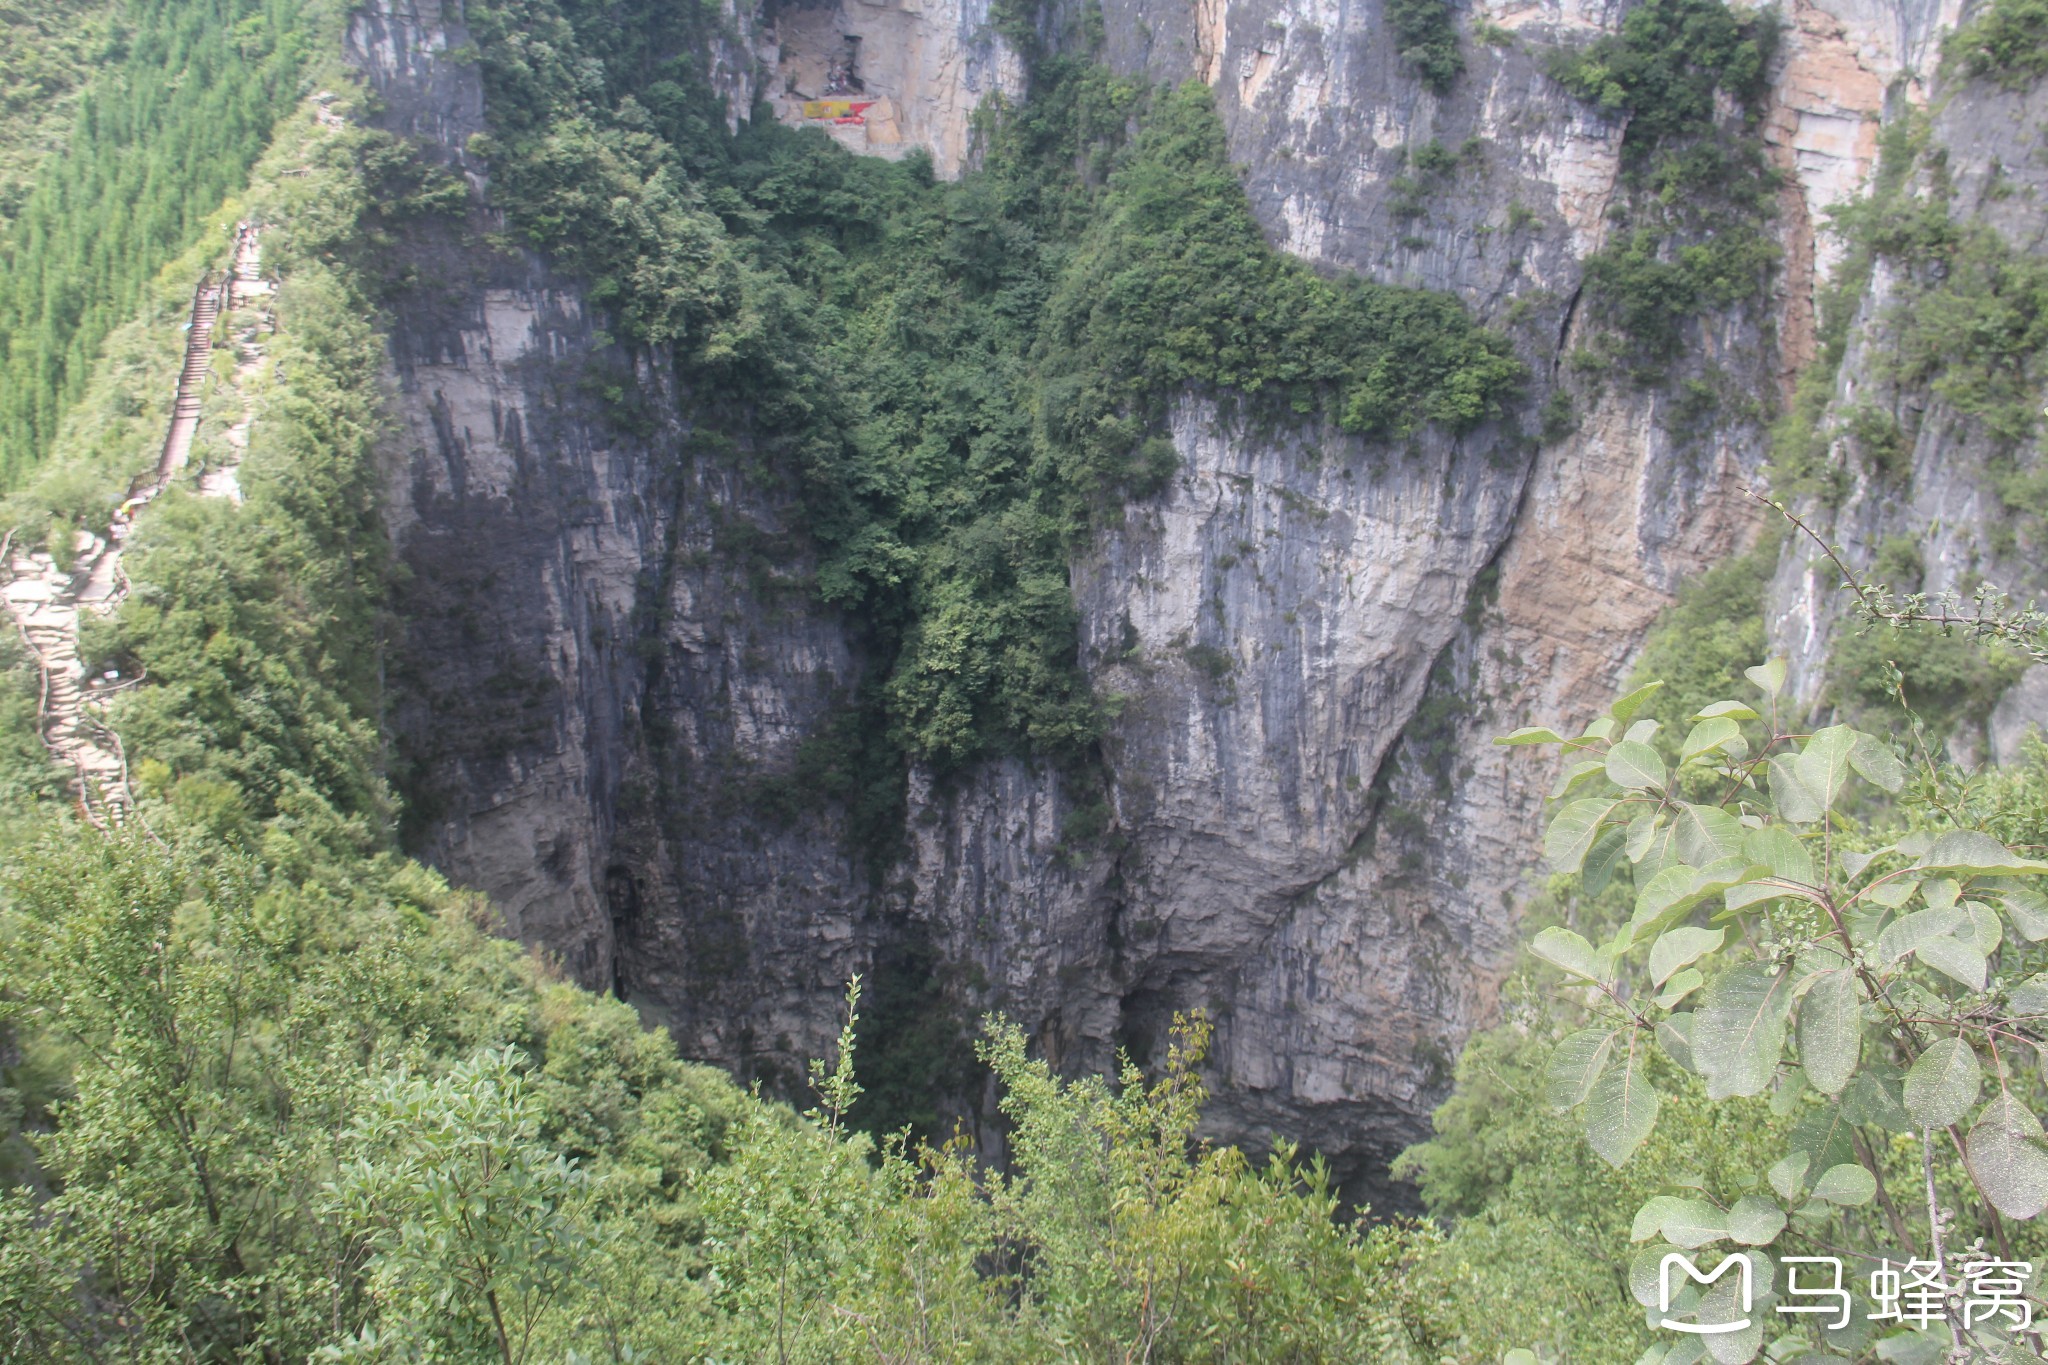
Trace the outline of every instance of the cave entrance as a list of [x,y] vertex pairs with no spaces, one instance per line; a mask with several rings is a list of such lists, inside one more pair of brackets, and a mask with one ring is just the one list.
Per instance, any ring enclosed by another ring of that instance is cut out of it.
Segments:
[[861,40],[858,35],[842,34],[840,48],[826,57],[822,88],[815,99],[806,99],[802,107],[806,120],[824,120],[840,126],[862,126],[876,101],[865,97],[865,85],[860,73],[860,54]]
[[820,93],[826,98],[857,95],[865,91],[859,73],[859,60],[861,39],[856,35],[842,35],[843,48],[840,54],[828,60],[825,89]]

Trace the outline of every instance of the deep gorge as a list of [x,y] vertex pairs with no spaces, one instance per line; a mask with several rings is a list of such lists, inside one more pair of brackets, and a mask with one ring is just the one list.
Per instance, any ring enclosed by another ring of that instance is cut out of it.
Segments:
[[[1119,1043],[1144,1049],[1177,1007],[1217,1012],[1215,1131],[1242,1143],[1285,1130],[1334,1155],[1360,1186],[1422,1128],[1464,1033],[1490,1015],[1541,795],[1487,743],[1506,715],[1594,698],[1623,680],[1653,618],[1683,583],[1758,535],[1757,484],[1796,373],[1817,386],[1823,271],[1843,258],[1820,213],[1876,166],[1877,121],[1935,49],[1932,19],[1798,12],[1780,27],[1731,27],[1690,55],[1714,5],[1642,9],[1583,76],[1551,74],[1608,25],[1593,11],[1505,15],[1441,92],[1400,58],[1375,18],[1287,12],[994,15],[865,7],[712,16],[671,27],[635,11],[366,11],[349,39],[393,130],[482,188],[469,227],[422,229],[423,286],[395,296],[393,346],[407,435],[390,518],[410,572],[397,722],[415,762],[417,847],[458,881],[490,890],[514,931],[672,1028],[685,1051],[787,1086],[834,1031],[839,983],[861,971],[901,1005],[902,1070],[959,1077],[952,1094],[904,1096],[905,1115],[978,1110],[959,1058],[979,1012],[1011,1011],[1062,1067],[1101,1068]],[[1116,272],[1155,270],[1115,167],[1138,155],[1203,80],[1263,234],[1335,283],[1302,273],[1305,358],[1343,355],[1320,301],[1393,286],[1365,326],[1475,346],[1465,409],[1409,384],[1369,421],[1344,408],[1345,365],[1302,366],[1277,338],[1232,361],[1211,332],[1184,357],[1127,352],[1098,305]],[[862,166],[737,115],[758,100],[797,124],[816,43],[833,28],[856,34],[866,93],[892,99],[886,115],[829,135],[904,163]],[[677,168],[630,216],[588,221],[594,187],[634,155]],[[1811,598],[1796,545],[1772,585],[1774,639]],[[434,241],[502,223],[530,248],[461,260]],[[584,50],[605,62],[601,89],[551,74]],[[1935,556],[1951,573],[1999,564],[1984,544]],[[1884,498],[1865,542],[1914,531]],[[1943,105],[1952,120],[1977,102],[2020,98],[1970,87]],[[1806,694],[1824,686],[1822,655],[1800,647]]]
[[[2035,1062],[2048,1003],[2048,903],[2002,881],[2048,844],[2048,625],[2016,610],[2043,589],[2048,12],[2042,1],[1533,1],[1096,0],[68,0],[0,14],[0,587],[14,631],[0,631],[0,1354],[39,1359],[735,1359],[1633,1361],[1644,1346],[1643,1244],[1893,1248],[1916,1239],[1887,1189],[1964,1207],[1954,1237],[2034,1255],[2048,1181]],[[1843,577],[1875,601],[2012,607],[2010,629],[1865,627]],[[1930,1055],[1986,1108],[1928,1100]],[[1905,859],[1903,898],[1848,886]]]

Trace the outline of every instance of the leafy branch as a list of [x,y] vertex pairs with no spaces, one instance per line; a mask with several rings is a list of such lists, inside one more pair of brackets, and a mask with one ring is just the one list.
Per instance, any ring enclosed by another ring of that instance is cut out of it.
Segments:
[[[1534,938],[1531,952],[1604,996],[1592,1022],[1557,1045],[1545,1074],[1552,1109],[1578,1112],[1591,1148],[1615,1168],[1631,1160],[1657,1125],[1675,1071],[1697,1077],[1709,1102],[1769,1094],[1772,1111],[1791,1120],[1784,1157],[1718,1202],[1693,1175],[1677,1172],[1636,1214],[1631,1288],[1646,1307],[1657,1301],[1661,1256],[1726,1241],[1743,1248],[1833,1249],[1872,1260],[1897,1253],[1911,1231],[1890,1190],[1923,1186],[1929,1199],[1924,1236],[1944,1274],[1970,1260],[1955,1195],[2006,1261],[2013,1259],[2008,1223],[2048,1212],[2048,1141],[2038,1119],[2040,1078],[2021,1074],[2044,1044],[2039,1022],[2048,1005],[2048,897],[2037,888],[2048,864],[1972,825],[1954,804],[1919,799],[1892,738],[1833,723],[1807,732],[1779,712],[1788,669],[1776,660],[1745,671],[1762,699],[1717,701],[1698,710],[1675,745],[1638,713],[1658,683],[1624,696],[1576,736],[1528,726],[1496,743],[1560,746],[1566,757],[1543,847],[1551,869],[1594,897],[1622,879],[1633,888],[1633,913],[1602,943],[1554,926]],[[1739,1331],[1722,1291],[1688,1289],[1668,1311],[1725,1336],[1717,1361],[1750,1360],[1764,1345],[1753,1323]],[[1941,609],[1900,606],[1867,589],[1902,628]],[[1908,829],[1879,832],[1868,812],[1910,810]],[[1951,1344],[1996,1345],[1966,1325],[1951,1324]],[[1996,616],[2007,638],[2028,623]],[[1757,1259],[1758,1283],[1769,1285],[1769,1262]]]
[[1916,625],[1935,626],[1950,634],[1959,627],[1968,638],[1999,641],[2024,651],[2037,661],[2048,663],[2048,615],[2031,602],[2017,607],[2008,592],[1987,581],[1980,584],[1966,601],[1954,589],[1899,595],[1859,574],[1844,561],[1840,547],[1831,544],[1787,505],[1753,490],[1746,490],[1751,498],[1776,511],[1813,542],[1841,575],[1843,588],[1856,596],[1858,615],[1870,625],[1884,624],[1900,630]]

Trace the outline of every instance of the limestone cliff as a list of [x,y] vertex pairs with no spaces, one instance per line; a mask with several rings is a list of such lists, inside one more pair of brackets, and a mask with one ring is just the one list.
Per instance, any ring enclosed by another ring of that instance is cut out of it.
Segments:
[[[1990,354],[2011,373],[2018,410],[2005,421],[2030,425],[2040,398],[2037,362],[2019,347],[1980,354],[1960,346],[1930,373],[1919,373],[1903,353],[1915,349],[1916,310],[1956,313],[1962,301],[1996,347],[2020,341],[1994,311],[2004,305],[2032,312],[2020,292],[2048,246],[2041,219],[2048,179],[2033,132],[2048,109],[2048,93],[2039,82],[2020,90],[1968,76],[1957,63],[1946,63],[1927,94],[1899,79],[1888,122],[1918,137],[1897,139],[1898,201],[1942,206],[1957,238],[1983,234],[1952,261],[1914,268],[1879,254],[1842,302],[1846,334],[1837,366],[1813,377],[1824,389],[1825,407],[1816,425],[1816,472],[1828,492],[1800,503],[1817,533],[1842,549],[1846,562],[1899,590],[1954,591],[1966,604],[1980,584],[1993,582],[2024,600],[2048,589],[2040,558],[2039,439],[2007,431],[1982,398],[1960,390]],[[1830,648],[1862,626],[1852,618],[1839,574],[1808,537],[1787,543],[1771,588],[1767,614],[1773,642],[1793,663],[1793,689],[1808,703],[1825,703]],[[1986,717],[1964,715],[1947,748],[1962,763],[2014,759],[2027,732],[2048,722],[2048,670],[2036,665],[2008,690]],[[1923,71],[1935,65],[1924,34],[1917,59]],[[1905,549],[1910,569],[1883,563]]]
[[[1073,566],[1085,666],[1098,691],[1126,698],[1104,747],[1112,838],[1078,849],[1062,832],[1082,800],[1049,771],[1011,760],[943,781],[913,772],[905,854],[877,878],[844,851],[842,818],[755,800],[862,674],[861,633],[744,553],[788,533],[791,508],[725,452],[693,444],[691,406],[658,355],[624,354],[544,260],[458,268],[435,306],[406,311],[391,338],[404,437],[394,455],[390,516],[411,574],[398,729],[422,764],[421,839],[433,862],[497,897],[512,929],[670,1025],[688,1053],[783,1079],[830,1042],[842,981],[917,942],[933,953],[949,1009],[1011,1011],[1062,1065],[1101,1065],[1119,1041],[1144,1048],[1175,1009],[1206,1005],[1219,1019],[1212,1126],[1254,1146],[1281,1129],[1329,1151],[1357,1190],[1375,1189],[1387,1155],[1422,1134],[1462,1037],[1488,1015],[1512,945],[1545,778],[1487,742],[1526,713],[1583,717],[1610,695],[1675,586],[1752,537],[1758,519],[1743,494],[1766,454],[1762,411],[1732,412],[1703,433],[1672,422],[1673,388],[1575,384],[1564,363],[1591,326],[1578,302],[1619,185],[1622,125],[1575,102],[1544,71],[1543,50],[1615,27],[1620,4],[1488,2],[1464,17],[1488,25],[1447,96],[1432,94],[1401,65],[1380,8],[1315,0],[1113,1],[1104,7],[1104,55],[1122,70],[1212,83],[1254,206],[1273,241],[1322,267],[1452,291],[1511,335],[1536,377],[1529,419],[1557,383],[1579,391],[1576,428],[1539,442],[1490,425],[1458,440],[1429,433],[1399,459],[1332,430],[1263,435],[1190,398],[1173,415],[1181,471]],[[1815,229],[1821,209],[1865,182],[1886,102],[1913,102],[1948,14],[1928,0],[1800,2],[1792,10],[1766,127],[1786,182],[1776,223],[1785,256],[1769,303],[1710,317],[1686,365],[1775,404],[1814,351],[1814,295],[1840,256]],[[815,102],[867,103],[862,121],[830,124],[857,151],[928,150],[944,176],[972,164],[971,109],[991,92],[1025,98],[1022,69],[977,0],[844,1],[733,14],[719,76],[736,115],[757,96],[788,120],[849,117]],[[429,142],[469,173],[487,215],[488,171],[464,150],[486,113],[456,6],[371,3],[349,38],[389,126]],[[1478,149],[1419,216],[1398,202],[1404,148],[1430,141]],[[636,396],[631,434],[607,418],[585,377],[595,366]],[[1928,499],[1968,498],[1964,484],[1926,478]],[[1915,460],[1944,458],[1934,421]]]

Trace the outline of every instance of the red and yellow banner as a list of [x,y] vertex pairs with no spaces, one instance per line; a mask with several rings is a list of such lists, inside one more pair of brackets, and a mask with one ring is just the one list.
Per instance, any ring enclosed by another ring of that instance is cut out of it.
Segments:
[[803,115],[806,119],[829,120],[841,123],[862,122],[864,113],[877,102],[872,100],[831,99],[807,100],[803,105]]

